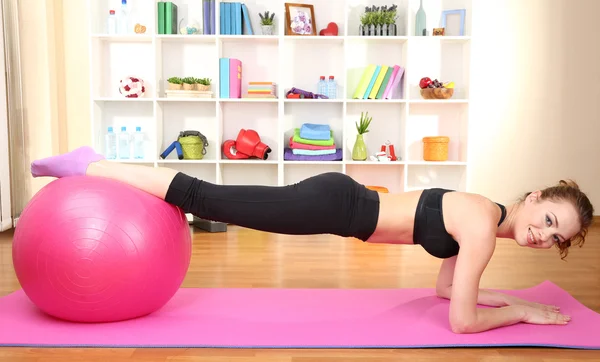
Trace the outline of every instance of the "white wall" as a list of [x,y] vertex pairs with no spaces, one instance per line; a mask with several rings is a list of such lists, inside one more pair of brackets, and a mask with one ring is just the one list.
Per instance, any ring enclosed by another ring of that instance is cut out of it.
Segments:
[[470,177],[471,191],[483,193],[502,202],[511,202],[524,192],[552,184],[563,178],[574,178],[596,205],[596,215],[600,215],[600,163],[596,160],[600,152],[600,68],[600,43],[597,37],[597,15],[600,11],[600,1],[596,0],[477,0],[473,21],[472,64],[472,106],[470,138],[473,142],[470,157],[475,160]]
[[[596,18],[600,11],[600,0],[475,0],[473,21],[471,110],[472,120],[470,156],[474,162],[469,182],[472,191],[482,193],[500,202],[510,202],[526,191],[552,184],[563,178],[574,178],[588,194],[600,215],[600,164],[593,158],[600,153],[600,90],[598,84],[600,80],[600,43],[597,39]],[[86,0],[49,0],[46,8],[34,5],[33,0],[20,0],[22,22],[25,34],[22,40],[25,78],[25,103],[28,119],[36,124],[29,130],[36,135],[31,137],[29,155],[36,157],[57,149],[55,142],[42,142],[38,135],[60,137],[60,148],[91,144],[87,75],[76,70],[74,65],[79,64],[87,73],[88,48],[86,32],[88,22]],[[46,55],[49,47],[64,49],[64,79],[55,80],[66,91],[65,103],[59,105],[58,113],[47,105],[50,98],[47,73],[51,63]],[[54,21],[58,27],[62,15],[63,32],[54,30],[55,42],[38,35],[45,33],[49,18],[43,11],[55,11]],[[66,133],[56,130],[56,125],[48,115],[52,114],[66,115]]]

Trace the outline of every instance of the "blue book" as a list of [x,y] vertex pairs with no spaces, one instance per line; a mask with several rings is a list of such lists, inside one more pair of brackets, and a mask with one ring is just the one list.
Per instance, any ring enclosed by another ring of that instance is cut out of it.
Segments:
[[381,69],[381,65],[377,65],[374,73],[366,90],[364,94],[363,99],[368,99],[369,94],[370,94],[373,87]]
[[230,98],[229,85],[230,63],[229,58],[220,58],[219,63],[219,94],[220,98]]
[[224,11],[225,3],[221,1],[219,6],[220,8],[220,28],[219,26],[220,32],[218,33],[222,35],[226,33],[224,31],[225,27],[225,20],[224,22],[225,14],[225,9]]
[[[246,30],[248,35],[253,35],[253,29],[250,21],[249,12],[247,7],[245,3],[241,5],[243,17],[244,18],[244,22],[246,25]],[[243,35],[243,30],[242,33]]]
[[231,35],[231,14],[230,16],[231,8],[231,3],[227,2],[225,4],[225,16],[224,14],[225,22],[225,33],[223,34],[230,35]]
[[210,30],[210,5],[209,0],[202,0],[203,10],[202,9],[203,17],[202,26],[203,30],[203,34],[205,35],[209,34]]
[[240,2],[236,2],[232,4],[234,4],[235,14],[234,12],[235,18],[235,23],[234,21],[235,27],[235,35],[241,35],[243,34],[242,29],[242,13],[241,4]]

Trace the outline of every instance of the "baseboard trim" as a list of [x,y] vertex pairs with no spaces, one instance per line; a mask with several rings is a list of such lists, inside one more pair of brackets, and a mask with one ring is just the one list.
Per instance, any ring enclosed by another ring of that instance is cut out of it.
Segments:
[[13,228],[13,219],[11,218],[7,218],[9,219],[2,220],[2,221],[0,224],[0,232],[2,232],[10,229]]

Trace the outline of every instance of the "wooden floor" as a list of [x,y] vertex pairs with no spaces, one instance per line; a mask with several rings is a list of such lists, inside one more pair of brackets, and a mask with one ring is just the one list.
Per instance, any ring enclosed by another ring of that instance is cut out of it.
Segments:
[[[420,247],[371,244],[329,236],[296,237],[267,234],[230,226],[227,233],[212,234],[194,230],[194,246],[192,263],[183,287],[230,287],[241,288],[256,287],[279,288],[386,288],[433,287],[440,261],[427,255]],[[106,361],[110,362],[127,361],[295,361],[299,362],[322,361],[483,361],[539,361],[600,360],[600,351],[526,348],[483,348],[407,350],[248,350],[226,349],[60,349],[0,348],[0,361]],[[482,279],[482,288],[527,288],[548,279],[562,287],[587,306],[600,313],[600,226],[594,226],[584,248],[573,250],[566,262],[560,260],[554,250],[538,251],[517,247],[512,241],[499,239],[497,251]],[[0,234],[0,297],[19,288],[11,262],[11,232]]]

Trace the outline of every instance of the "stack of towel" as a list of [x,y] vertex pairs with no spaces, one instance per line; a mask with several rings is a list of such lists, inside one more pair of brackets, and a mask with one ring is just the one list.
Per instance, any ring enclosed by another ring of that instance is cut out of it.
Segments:
[[342,159],[342,149],[336,147],[333,136],[333,132],[327,124],[304,123],[300,128],[295,128],[293,136],[289,139],[289,147],[285,148],[284,157],[285,160],[309,161],[338,161]]

